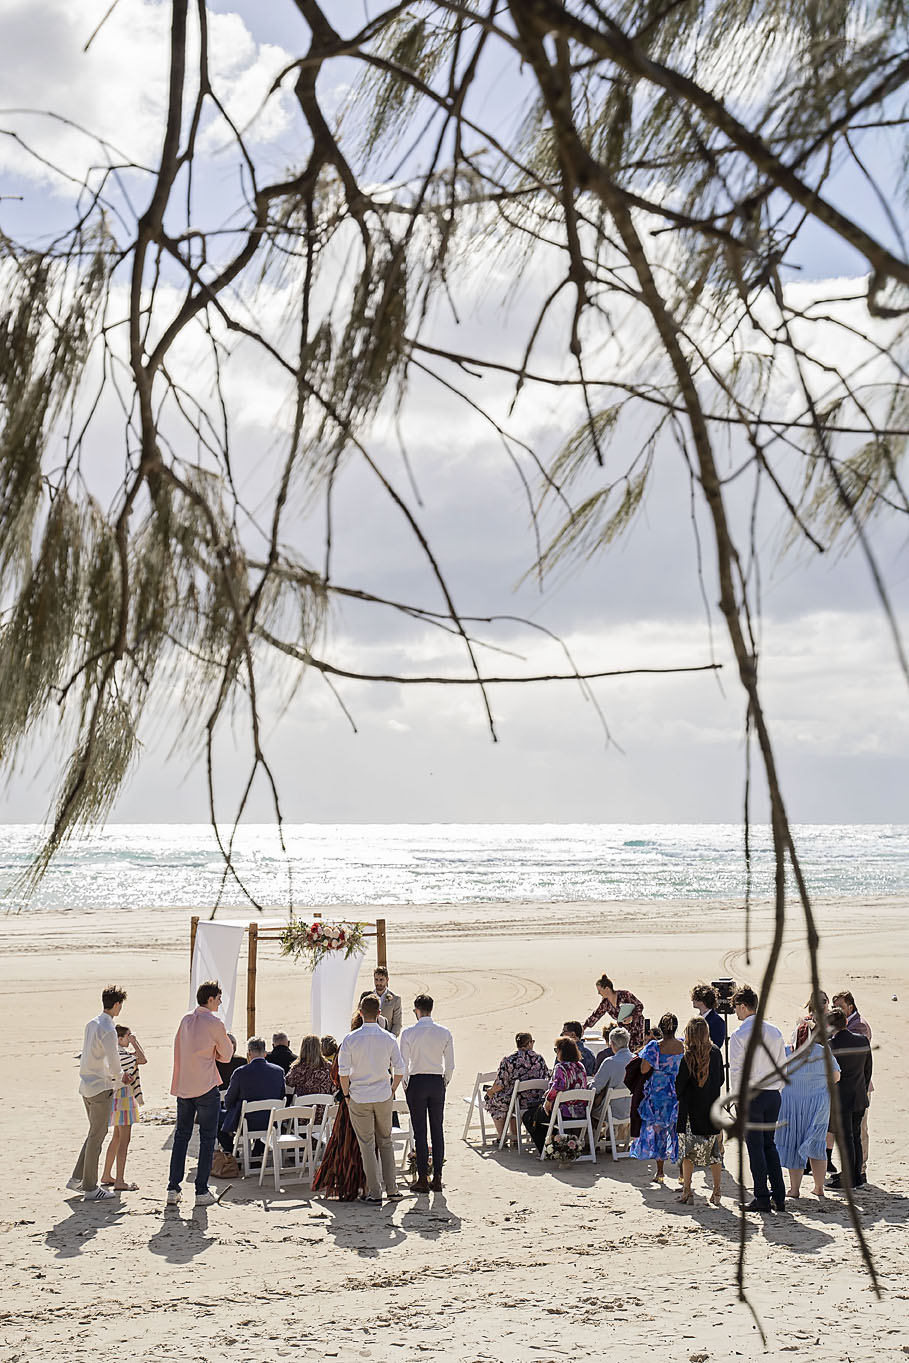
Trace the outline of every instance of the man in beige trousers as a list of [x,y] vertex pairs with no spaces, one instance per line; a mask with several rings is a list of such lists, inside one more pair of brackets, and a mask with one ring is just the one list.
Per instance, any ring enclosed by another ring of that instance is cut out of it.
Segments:
[[404,1064],[398,1044],[393,1035],[378,1024],[380,1006],[378,997],[371,993],[361,1000],[362,1027],[348,1034],[342,1042],[338,1057],[339,1081],[359,1145],[366,1178],[366,1202],[381,1203],[383,1182],[388,1200],[398,1200],[402,1195],[396,1188],[397,1173],[391,1136],[393,1096],[402,1079]]

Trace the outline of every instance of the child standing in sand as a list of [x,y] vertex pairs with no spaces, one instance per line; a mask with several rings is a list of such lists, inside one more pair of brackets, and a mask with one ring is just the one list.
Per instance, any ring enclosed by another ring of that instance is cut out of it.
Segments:
[[[125,1167],[133,1124],[140,1120],[139,1108],[144,1102],[138,1070],[139,1065],[147,1063],[147,1058],[138,1040],[127,1026],[117,1025],[119,1055],[123,1074],[130,1080],[115,1089],[111,1112],[112,1137],[107,1150],[101,1184],[122,1191],[137,1191],[139,1185],[125,1181]],[[116,1179],[112,1176],[116,1160]]]

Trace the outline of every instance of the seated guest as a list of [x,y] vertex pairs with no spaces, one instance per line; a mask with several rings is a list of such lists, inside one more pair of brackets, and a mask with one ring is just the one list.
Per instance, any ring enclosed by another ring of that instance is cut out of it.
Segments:
[[[266,1057],[266,1042],[254,1036],[247,1041],[247,1064],[235,1070],[224,1097],[224,1113],[218,1135],[222,1149],[229,1152],[233,1149],[234,1135],[239,1125],[243,1103],[279,1098],[283,1104],[285,1097],[285,1074],[281,1066],[270,1063]],[[265,1130],[268,1124],[268,1112],[250,1113],[247,1124],[250,1130]]]
[[[549,1082],[549,1069],[543,1057],[533,1050],[534,1040],[530,1032],[518,1032],[515,1037],[516,1051],[501,1060],[495,1082],[487,1089],[484,1098],[484,1105],[493,1119],[498,1135],[502,1135],[514,1085],[520,1081],[541,1080],[538,1102],[542,1099]],[[524,1106],[533,1106],[533,1090],[528,1090],[524,1096]]]
[[[630,1036],[627,1028],[616,1026],[610,1030],[608,1038],[608,1049],[598,1057],[601,1061],[593,1078],[592,1085],[597,1094],[593,1110],[598,1116],[609,1090],[625,1087],[625,1072],[634,1055],[629,1047]],[[620,1122],[626,1122],[630,1120],[631,1099],[629,1095],[628,1099],[618,1099],[612,1108],[615,1119]]]
[[704,1019],[707,1024],[712,1044],[720,1048],[724,1045],[727,1034],[727,1027],[725,1019],[716,1009],[717,1000],[716,993],[712,986],[705,983],[697,983],[691,991],[691,1002],[697,1013]]
[[220,1077],[219,1087],[222,1091],[227,1088],[234,1071],[247,1063],[245,1058],[237,1054],[237,1045],[236,1038],[233,1034],[227,1033],[233,1049],[230,1061],[215,1061]]
[[[542,1152],[553,1106],[560,1093],[571,1090],[586,1090],[588,1086],[587,1076],[581,1061],[577,1045],[573,1038],[561,1035],[555,1042],[556,1063],[553,1070],[549,1089],[543,1102],[525,1113],[522,1120],[538,1151]],[[569,1102],[561,1106],[561,1115],[568,1120],[582,1117],[586,1114],[582,1104]]]
[[[287,1086],[295,1095],[320,1094],[330,1094],[336,1090],[331,1081],[330,1066],[323,1061],[320,1039],[312,1034],[302,1037],[299,1060],[289,1069],[286,1080]],[[322,1112],[320,1107],[315,1120],[322,1121]]]
[[562,1024],[562,1034],[571,1037],[576,1041],[582,1063],[588,1076],[593,1075],[596,1069],[596,1058],[590,1050],[583,1043],[583,1029],[579,1021],[569,1021]]
[[583,1024],[585,1030],[589,1029],[606,1014],[626,1026],[631,1038],[631,1049],[637,1052],[644,1043],[643,1004],[639,999],[627,990],[614,988],[611,979],[604,974],[596,983],[596,988],[601,1000],[599,1005]]
[[269,1064],[279,1065],[286,1075],[297,1058],[289,1047],[289,1039],[286,1033],[276,1031],[272,1038],[272,1049],[265,1057]]

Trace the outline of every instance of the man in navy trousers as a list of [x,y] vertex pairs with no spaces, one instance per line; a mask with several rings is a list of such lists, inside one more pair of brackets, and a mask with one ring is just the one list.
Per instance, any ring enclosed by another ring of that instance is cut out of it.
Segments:
[[[410,1113],[416,1154],[417,1176],[412,1188],[417,1192],[442,1191],[441,1171],[444,1158],[443,1122],[445,1091],[454,1069],[453,1039],[450,1031],[432,1020],[433,998],[421,993],[414,999],[414,1013],[418,1022],[402,1031],[400,1046],[405,1065],[404,1077],[405,1093]],[[429,1147],[427,1141],[427,1119],[429,1127],[433,1166],[433,1177],[431,1186],[428,1179]]]

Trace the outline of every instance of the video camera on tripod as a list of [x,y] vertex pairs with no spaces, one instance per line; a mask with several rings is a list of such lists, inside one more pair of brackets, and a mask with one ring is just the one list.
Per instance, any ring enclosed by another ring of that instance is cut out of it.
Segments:
[[732,997],[736,989],[736,983],[734,979],[725,977],[709,982],[716,995],[716,1012],[725,1015],[731,1015],[734,1011],[732,1003]]

